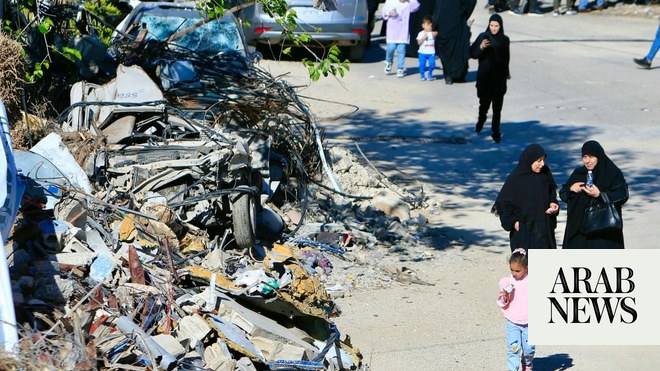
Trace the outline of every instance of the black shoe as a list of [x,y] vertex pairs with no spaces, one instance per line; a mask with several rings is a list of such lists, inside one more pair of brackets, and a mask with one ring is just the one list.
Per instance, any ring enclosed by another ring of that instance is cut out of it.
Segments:
[[475,131],[478,135],[481,132],[484,126],[484,122],[477,122],[475,127]]
[[500,134],[496,135],[494,134],[491,136],[495,143],[499,144],[500,142],[501,144],[501,136]]
[[638,58],[640,59],[634,58],[633,60],[636,64],[642,67],[646,68],[650,68],[651,66],[651,62],[645,57],[641,58]]
[[445,78],[445,82],[448,86],[449,85],[453,84],[453,79],[451,77],[447,77]]

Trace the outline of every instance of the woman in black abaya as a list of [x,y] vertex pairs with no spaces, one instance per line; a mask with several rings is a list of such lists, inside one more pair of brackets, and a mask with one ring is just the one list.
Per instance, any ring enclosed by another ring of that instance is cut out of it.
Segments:
[[436,44],[436,54],[440,57],[442,64],[446,84],[451,84],[455,81],[464,81],[468,71],[468,65],[470,42],[470,31],[467,22],[473,11],[476,4],[476,0],[436,0],[433,16],[433,29],[438,31],[438,36]]
[[488,28],[476,38],[470,49],[470,56],[479,60],[476,85],[479,102],[479,111],[475,131],[480,134],[486,121],[488,111],[492,102],[493,112],[491,128],[493,140],[497,143],[501,141],[500,122],[504,96],[507,90],[507,80],[510,79],[509,66],[510,55],[509,50],[509,39],[504,33],[502,18],[497,13],[490,16]]
[[524,150],[520,156],[517,167],[509,174],[492,208],[491,212],[499,216],[503,229],[510,232],[510,246],[512,251],[517,248],[532,249],[547,249],[556,248],[556,242],[554,233],[559,206],[557,202],[556,193],[557,187],[549,167],[545,165],[546,154],[543,148],[537,144],[530,144]]
[[[560,191],[560,198],[568,204],[567,213],[567,220],[562,249],[620,249],[624,248],[623,231],[611,231],[588,236],[584,232],[582,226],[585,210],[593,200],[602,201],[601,193],[606,193],[609,199],[615,206],[621,217],[621,206],[627,202],[629,196],[627,183],[621,171],[609,158],[600,144],[596,141],[587,141],[582,147],[582,159],[583,165],[575,169]],[[588,170],[592,171],[594,184],[591,188],[585,186]]]

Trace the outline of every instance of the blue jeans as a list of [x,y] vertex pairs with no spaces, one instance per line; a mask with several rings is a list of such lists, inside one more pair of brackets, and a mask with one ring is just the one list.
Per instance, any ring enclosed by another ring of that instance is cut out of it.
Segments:
[[655,38],[653,42],[650,50],[647,56],[645,57],[650,61],[652,61],[660,48],[660,23],[659,23]]
[[434,69],[435,69],[435,54],[418,54],[419,62],[419,71],[422,78],[425,77],[425,73],[427,62],[428,60],[428,79],[432,79]]
[[523,370],[525,366],[531,366],[535,351],[535,345],[528,345],[528,326],[515,324],[507,319],[506,322],[506,338],[508,346],[507,349],[507,359],[508,369],[511,371],[519,371],[522,357]]
[[391,63],[393,62],[393,57],[395,50],[397,54],[397,69],[405,69],[405,57],[407,44],[403,43],[387,43],[386,56],[386,62]]
[[[589,1],[587,0],[580,0],[578,8],[581,10],[582,10],[586,9]],[[604,0],[597,0],[596,2],[597,6],[603,6],[604,4]]]

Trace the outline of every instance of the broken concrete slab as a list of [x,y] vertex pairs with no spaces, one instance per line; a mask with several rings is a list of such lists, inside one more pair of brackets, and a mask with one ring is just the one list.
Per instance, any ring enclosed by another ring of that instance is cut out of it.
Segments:
[[[304,351],[315,352],[319,351],[315,347],[301,339],[285,327],[273,320],[243,306],[227,296],[221,295],[220,306],[218,310],[218,315],[227,321],[239,327],[249,335],[251,339],[254,337],[259,337],[273,341],[289,344]],[[302,358],[292,358],[296,360]]]
[[216,371],[235,371],[236,367],[236,360],[234,360],[228,348],[224,342],[219,341],[206,347],[204,351],[204,358],[206,362],[206,368]]
[[178,341],[182,342],[186,341],[189,342],[189,349],[195,349],[200,342],[211,332],[211,328],[206,320],[199,315],[196,314],[184,317],[179,321],[176,333]]
[[177,358],[186,353],[185,349],[175,337],[171,335],[167,334],[159,334],[151,337],[153,340],[166,351],[173,356]]

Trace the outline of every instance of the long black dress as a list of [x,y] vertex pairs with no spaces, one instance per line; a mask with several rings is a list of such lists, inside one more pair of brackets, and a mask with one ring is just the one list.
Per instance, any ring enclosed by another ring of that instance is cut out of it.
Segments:
[[467,21],[471,15],[476,5],[476,0],[436,0],[433,17],[433,29],[438,31],[438,35],[436,45],[436,53],[440,58],[442,63],[445,80],[449,83],[456,81],[464,81],[468,71],[468,65],[470,42],[470,31]]
[[[493,14],[489,20],[489,24],[494,21],[499,23],[500,27],[499,31],[494,35],[491,32],[489,27],[477,37],[470,48],[470,57],[478,59],[479,63],[476,86],[480,105],[476,131],[480,133],[487,118],[487,115],[491,102],[493,107],[492,128],[492,136],[495,141],[499,142],[501,135],[500,130],[501,114],[504,96],[507,90],[507,81],[510,74],[509,68],[510,54],[509,47],[510,43],[509,38],[505,35],[501,16],[497,14]],[[484,39],[489,39],[490,45],[486,48],[481,50],[481,44]]]
[[[511,251],[517,248],[532,249],[547,249],[556,248],[555,230],[557,214],[545,214],[551,203],[557,203],[556,193],[557,187],[550,169],[546,164],[539,173],[535,173],[530,166],[541,157],[547,157],[544,150],[539,144],[530,144],[524,150],[521,155],[517,166],[508,176],[492,208],[491,212],[499,216],[502,227],[509,232]],[[519,231],[515,230],[515,221],[519,221]]]
[[[586,182],[588,170],[584,165],[575,169],[560,191],[560,198],[567,203],[567,220],[562,249],[620,249],[624,248],[623,231],[608,232],[587,237],[583,231],[582,226],[585,210],[593,199],[584,192],[575,193],[570,190],[571,185],[577,182]],[[594,183],[602,193],[606,193],[608,197],[614,204],[619,213],[623,218],[621,206],[627,202],[629,196],[627,183],[621,171],[607,156],[601,145],[595,141],[587,141],[582,148],[582,153],[594,156],[598,158],[597,164],[593,170]],[[603,201],[599,196],[598,200]]]

